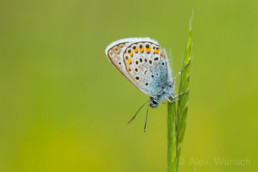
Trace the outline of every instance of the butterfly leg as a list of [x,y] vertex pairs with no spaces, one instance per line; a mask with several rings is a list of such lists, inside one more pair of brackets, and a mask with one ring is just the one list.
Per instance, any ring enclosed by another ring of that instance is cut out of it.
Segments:
[[170,103],[180,100],[181,99],[177,99],[171,100],[168,98],[167,99],[169,102]]
[[[181,93],[177,95],[174,96],[173,94],[169,96],[172,96],[169,98],[168,96],[167,100],[171,103],[175,101],[179,100],[181,99],[176,99],[177,97],[184,94],[188,94],[188,92],[185,92]],[[169,99],[172,98],[172,100]]]
[[[178,95],[175,96],[172,94],[170,95],[165,99],[167,99],[169,103],[175,102],[176,101],[181,99],[176,99],[176,97],[180,96]],[[169,98],[169,96],[170,96],[170,97]],[[171,100],[171,98],[172,98],[172,99]]]
[[188,92],[183,92],[179,94],[174,96],[175,95],[170,95],[173,99],[177,98],[179,96],[184,94],[188,94]]
[[168,97],[167,99],[169,103],[172,103],[173,100],[170,100]]

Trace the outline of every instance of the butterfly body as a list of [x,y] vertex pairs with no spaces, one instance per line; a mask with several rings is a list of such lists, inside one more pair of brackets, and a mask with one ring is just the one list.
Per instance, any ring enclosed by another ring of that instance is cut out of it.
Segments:
[[174,80],[172,77],[171,71],[165,50],[161,50],[158,42],[149,38],[129,38],[119,40],[112,43],[106,48],[106,54],[111,63],[134,85],[141,91],[146,94],[150,96],[149,105],[151,107],[157,107],[161,102],[174,96]]

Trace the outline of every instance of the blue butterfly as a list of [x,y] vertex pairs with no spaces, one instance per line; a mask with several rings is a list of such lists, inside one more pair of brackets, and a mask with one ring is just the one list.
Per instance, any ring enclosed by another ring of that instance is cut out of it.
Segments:
[[148,112],[148,108],[150,107],[154,108],[159,106],[159,104],[165,100],[168,100],[169,102],[176,101],[176,97],[180,95],[174,95],[175,79],[181,72],[173,79],[167,56],[166,51],[161,49],[158,42],[149,38],[129,38],[116,41],[107,46],[105,53],[110,61],[117,69],[120,72],[137,88],[144,93],[150,96],[150,99],[141,106],[129,123],[133,120],[144,105],[149,102],[147,110],[146,120],[144,130],[146,131]]

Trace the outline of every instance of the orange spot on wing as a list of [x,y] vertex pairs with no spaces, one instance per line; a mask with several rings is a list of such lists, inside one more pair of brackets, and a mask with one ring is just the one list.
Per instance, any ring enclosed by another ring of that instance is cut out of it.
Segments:
[[163,52],[159,53],[162,55],[160,56],[164,56]]
[[133,52],[138,53],[138,49],[137,48],[133,50],[135,51]]
[[156,52],[158,55],[160,53],[160,49],[157,49]]
[[126,59],[128,64],[132,64],[132,63],[131,59],[128,58]]
[[148,54],[151,50],[151,47],[147,48],[146,47],[146,51]]
[[130,54],[129,52],[130,57],[133,57],[133,52],[131,52]]
[[140,50],[141,54],[144,50],[144,48],[141,48]]
[[129,67],[126,68],[128,69],[126,70],[131,71],[131,68]]

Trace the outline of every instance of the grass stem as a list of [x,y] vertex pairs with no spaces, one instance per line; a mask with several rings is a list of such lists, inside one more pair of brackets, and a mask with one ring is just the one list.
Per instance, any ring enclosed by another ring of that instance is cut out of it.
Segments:
[[[180,155],[181,147],[183,140],[186,126],[186,122],[188,109],[189,85],[190,77],[191,53],[192,42],[191,35],[191,20],[190,22],[190,26],[186,44],[185,51],[182,64],[182,69],[184,69],[181,74],[181,77],[179,87],[179,99],[176,105],[176,102],[168,103],[167,129],[167,144],[168,142],[167,155],[168,160],[167,162],[168,168],[168,172],[177,172],[179,167],[179,159]],[[182,93],[188,93],[186,94],[180,94]]]

